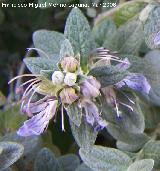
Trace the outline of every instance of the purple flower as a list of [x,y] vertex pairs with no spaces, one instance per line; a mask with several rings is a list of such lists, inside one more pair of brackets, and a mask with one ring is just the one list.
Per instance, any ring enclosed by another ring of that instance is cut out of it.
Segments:
[[160,45],[160,31],[155,35],[154,40],[154,44],[156,45]]
[[148,94],[149,92],[151,87],[147,80],[143,75],[144,74],[134,73],[130,73],[129,75],[124,78],[124,79],[114,85],[118,88],[122,88],[123,86],[127,86],[132,89],[136,91],[140,92],[144,94]]
[[93,97],[97,97],[100,93],[99,88],[100,90],[101,85],[100,84],[93,76],[89,76],[84,82],[82,82],[80,86],[81,90],[82,93],[84,97],[90,98]]
[[97,128],[101,128],[102,129],[107,126],[107,125],[106,121],[101,118],[97,107],[90,99],[83,99],[81,104],[84,109],[85,113],[86,120],[89,124],[93,126],[94,125],[96,125]]
[[17,134],[21,136],[26,136],[39,135],[44,132],[45,128],[48,126],[50,119],[52,119],[54,117],[57,107],[58,101],[56,100],[49,100],[45,103],[43,103],[33,107],[33,105],[30,109],[32,113],[39,113],[35,115],[30,119],[24,122],[23,126],[17,131]]

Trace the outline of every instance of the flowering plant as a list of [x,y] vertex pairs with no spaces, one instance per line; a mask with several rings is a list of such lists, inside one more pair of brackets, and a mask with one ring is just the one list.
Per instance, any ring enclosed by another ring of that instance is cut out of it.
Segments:
[[[20,97],[20,111],[27,118],[14,135],[23,142],[24,148],[28,147],[24,139],[31,141],[37,138],[43,137],[56,127],[61,128],[57,134],[67,134],[71,130],[73,136],[79,148],[79,153],[80,159],[75,155],[67,156],[63,156],[58,159],[54,156],[50,150],[45,148],[41,149],[31,166],[32,170],[42,170],[47,168],[60,171],[67,170],[64,165],[66,159],[68,163],[72,160],[78,162],[69,170],[80,171],[102,171],[106,170],[113,171],[126,171],[147,170],[158,169],[160,165],[159,160],[160,153],[155,154],[160,145],[156,125],[158,125],[159,120],[153,124],[149,117],[152,112],[157,113],[159,104],[159,75],[160,72],[154,59],[159,60],[159,51],[154,50],[149,52],[149,48],[152,49],[159,48],[160,44],[160,38],[159,23],[154,22],[154,27],[150,19],[155,15],[160,15],[160,8],[158,2],[154,3],[138,2],[131,2],[136,3],[139,8],[138,15],[128,16],[128,20],[119,22],[115,19],[114,12],[110,17],[109,13],[96,19],[92,31],[86,18],[79,8],[73,8],[68,16],[63,34],[55,31],[41,30],[34,32],[33,37],[34,47],[28,49],[29,52],[35,50],[38,56],[24,58],[24,62],[30,73],[16,76],[9,81],[9,85],[19,78],[30,78],[17,87],[16,91]],[[40,160],[48,161],[50,159],[51,163],[40,163]],[[98,139],[104,137],[104,142]],[[128,8],[128,4],[121,9]],[[9,138],[3,136],[4,140]],[[9,139],[12,139],[10,134]]]

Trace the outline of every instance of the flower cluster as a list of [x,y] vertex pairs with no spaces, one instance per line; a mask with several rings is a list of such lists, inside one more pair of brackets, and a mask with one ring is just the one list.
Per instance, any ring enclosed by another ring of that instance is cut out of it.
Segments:
[[[123,105],[131,110],[134,110],[131,106],[122,102],[117,99],[115,90],[118,89],[118,90],[125,86],[144,94],[148,94],[150,90],[150,86],[143,74],[135,73],[130,73],[123,79],[115,84],[106,87],[102,87],[99,81],[94,77],[90,75],[84,74],[81,69],[79,60],[71,56],[67,56],[62,59],[58,64],[58,69],[53,72],[50,80],[41,75],[27,74],[13,78],[10,82],[20,77],[27,76],[35,77],[24,83],[19,87],[22,87],[29,84],[23,94],[21,101],[21,108],[22,112],[26,114],[29,118],[18,131],[18,135],[23,136],[39,135],[44,132],[48,125],[51,119],[55,118],[57,109],[61,107],[62,130],[64,131],[64,108],[68,113],[68,107],[73,105],[80,109],[84,118],[86,122],[94,127],[95,131],[98,131],[102,129],[107,126],[107,122],[104,120],[102,118],[96,101],[102,92],[105,98],[107,103],[116,111],[118,117],[120,117],[120,112],[118,108],[119,104]],[[111,60],[119,62],[115,65],[117,70],[121,70],[125,71],[130,67],[130,63],[127,58],[123,60],[113,54],[110,54],[110,51],[104,48],[100,48],[96,49],[97,56],[93,59],[97,61],[93,63],[94,67],[105,65],[111,65]],[[35,102],[33,99],[35,92],[44,96],[43,98]],[[128,99],[133,105],[134,103],[128,96],[123,93]]]
[[[95,127],[95,131],[102,129],[106,126],[106,122],[101,118],[98,108],[94,102],[96,97],[100,96],[100,90],[101,86],[99,82],[93,76],[89,76],[82,73],[79,62],[76,58],[72,57],[64,57],[57,66],[59,66],[59,70],[53,72],[51,79],[48,83],[45,80],[42,75],[37,75],[27,74],[23,76],[35,76],[36,78],[31,79],[20,86],[23,86],[29,84],[24,93],[21,102],[21,108],[22,112],[26,114],[30,119],[24,122],[23,126],[17,131],[18,135],[23,136],[39,135],[44,132],[48,125],[50,120],[55,117],[56,113],[58,107],[61,106],[62,122],[62,130],[64,130],[64,123],[63,108],[67,109],[67,107],[75,103],[77,107],[81,108],[84,112],[83,116],[88,123]],[[42,94],[46,96],[36,102],[32,102],[33,97],[35,93]],[[43,88],[48,85],[45,84],[50,84],[51,90],[53,89],[56,92],[46,93],[42,92]],[[11,82],[22,76],[17,76],[9,82]]]

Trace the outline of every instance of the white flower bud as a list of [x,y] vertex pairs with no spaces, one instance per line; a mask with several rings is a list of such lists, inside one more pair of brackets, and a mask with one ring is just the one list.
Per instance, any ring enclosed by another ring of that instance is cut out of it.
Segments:
[[69,86],[71,86],[75,85],[77,79],[77,75],[74,73],[67,73],[64,79],[64,83]]
[[63,73],[60,71],[55,71],[52,75],[52,81],[54,85],[59,85],[63,83],[64,77]]

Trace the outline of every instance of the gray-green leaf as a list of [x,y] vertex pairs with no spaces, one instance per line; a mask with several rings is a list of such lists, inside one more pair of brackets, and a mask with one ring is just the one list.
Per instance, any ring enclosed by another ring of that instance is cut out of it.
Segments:
[[88,57],[91,50],[91,44],[93,43],[92,41],[90,28],[89,24],[87,20],[83,14],[78,8],[74,8],[70,13],[67,19],[65,29],[64,34],[66,37],[70,42],[73,48],[74,53],[75,55],[79,53],[81,57],[80,64],[81,62],[81,67],[84,69],[86,69]]
[[62,167],[61,166],[58,162],[54,155],[49,149],[45,148],[43,148],[38,154],[36,159],[35,162],[34,167],[34,171],[63,171]]
[[83,117],[82,120],[82,121],[80,126],[78,128],[71,120],[70,122],[72,133],[76,141],[79,146],[85,148],[85,149],[89,149],[95,142],[97,135],[97,134],[94,130],[92,126],[87,123],[84,119]]
[[25,148],[21,145],[17,143],[11,142],[0,142],[0,147],[4,148],[3,149],[2,153],[0,155],[0,169],[5,169],[12,165],[14,163],[22,156],[24,149]]
[[154,163],[155,168],[160,168],[160,141],[150,141],[146,144],[145,144],[144,148],[142,150],[143,158],[147,159],[151,159],[150,158],[154,160],[155,164]]
[[81,148],[79,152],[81,157],[85,164],[95,171],[102,171],[106,170],[119,171],[126,170],[128,167],[132,162],[131,158],[121,151],[116,149],[99,146],[94,145],[90,150],[91,151],[86,151],[86,150]]
[[80,159],[78,158],[79,157],[73,154],[68,154],[63,156],[62,156],[58,158],[58,161],[62,167],[64,171],[75,171],[75,170],[80,164]]
[[96,42],[99,46],[102,46],[105,40],[109,38],[108,37],[116,32],[116,26],[112,20],[107,18],[105,18],[105,19],[95,24],[93,28],[92,33]]
[[56,64],[54,60],[53,59],[49,59],[40,57],[28,57],[30,58],[26,58],[23,60],[27,67],[30,71],[31,72],[34,74],[40,74],[41,70],[52,70],[56,68]]
[[144,33],[146,42],[149,48],[153,49],[156,48],[160,48],[160,45],[156,45],[154,42],[155,37],[158,32],[159,32],[160,28],[160,6],[156,5],[152,5],[152,8],[148,15],[148,16],[144,24]]
[[61,46],[60,53],[60,58],[62,58],[68,56],[74,56],[74,53],[71,45],[68,39],[67,39],[65,40],[64,40]]
[[35,32],[34,32],[33,36],[33,40],[35,48],[37,48],[43,51],[43,52],[38,51],[38,52],[42,58],[43,56],[44,58],[44,55],[47,57],[51,58],[55,60],[55,64],[59,59],[59,54],[61,46],[61,44],[65,39],[63,35],[63,34],[53,31],[43,30],[39,30]]
[[102,87],[107,87],[105,86],[113,85],[120,81],[128,75],[128,72],[123,70],[118,69],[116,66],[103,66],[99,67],[96,67],[90,70],[89,74],[94,76],[101,84]]
[[128,22],[120,27],[115,34],[114,34],[107,39],[104,44],[104,47],[108,48],[112,50],[117,51],[122,54],[128,54],[137,55],[141,46],[144,41],[143,30],[143,26],[141,22],[137,20],[133,20],[129,22]]
[[127,170],[128,171],[152,171],[154,164],[154,160],[152,159],[145,159],[137,161],[136,161],[132,164],[131,164]]
[[67,107],[66,110],[68,115],[70,119],[75,125],[79,127],[81,123],[82,115],[82,109],[77,106],[77,103],[73,103],[73,104]]

